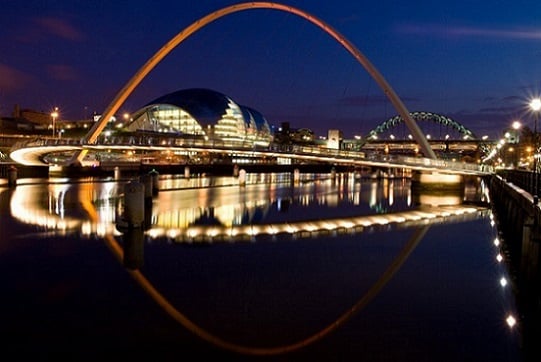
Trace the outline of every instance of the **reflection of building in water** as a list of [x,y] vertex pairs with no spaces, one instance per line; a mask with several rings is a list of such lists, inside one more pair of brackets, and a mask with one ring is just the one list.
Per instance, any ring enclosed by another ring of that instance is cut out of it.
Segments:
[[[298,185],[260,182],[243,187],[235,186],[208,187],[167,191],[163,190],[153,198],[152,205],[145,212],[145,220],[148,216],[149,235],[165,235],[169,237],[184,235],[190,238],[201,232],[213,235],[224,232],[224,228],[250,234],[261,232],[273,234],[279,232],[295,233],[322,229],[327,231],[355,226],[354,222],[325,221],[337,207],[367,203],[373,208],[383,208],[396,202],[397,198],[403,203],[411,203],[410,185],[405,181],[395,180],[382,182],[377,180],[362,184],[346,174],[333,179],[321,179],[305,180]],[[121,197],[124,184],[111,181],[102,183],[84,183],[72,184],[62,183],[43,185],[21,185],[13,190],[10,205],[12,216],[25,223],[37,225],[61,232],[74,231],[86,236],[95,235],[118,234],[115,224],[118,215],[122,214],[123,202]],[[391,215],[387,218],[373,216],[358,220],[361,226],[397,222],[406,218]],[[301,210],[313,208],[323,206],[322,210],[326,210],[318,221],[301,221],[307,217]],[[298,226],[285,228],[281,226],[268,226],[272,218]],[[197,226],[218,227],[213,231],[205,230]],[[249,231],[243,227],[253,227]],[[268,216],[273,211],[272,217]]]
[[[45,227],[49,230],[66,231],[80,230],[81,234],[86,235],[94,234],[101,235],[108,233],[115,233],[114,223],[116,210],[114,201],[118,192],[118,184],[112,182],[102,184],[99,191],[92,187],[90,183],[77,185],[65,183],[51,183],[45,188],[41,185],[18,186],[13,192],[10,202],[10,208],[12,216],[25,223]],[[88,216],[89,211],[97,214],[99,222],[90,222]]]

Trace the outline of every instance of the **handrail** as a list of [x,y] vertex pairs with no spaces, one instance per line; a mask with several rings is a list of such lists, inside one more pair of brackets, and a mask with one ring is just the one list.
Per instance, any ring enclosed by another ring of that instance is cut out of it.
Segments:
[[346,163],[357,164],[362,163],[375,166],[402,167],[443,170],[457,172],[489,174],[495,172],[491,165],[482,165],[448,160],[385,154],[366,154],[360,151],[341,150],[309,145],[288,145],[271,143],[266,146],[253,144],[253,142],[242,140],[212,140],[181,138],[166,136],[141,137],[137,136],[120,135],[106,138],[95,144],[88,144],[84,139],[76,138],[36,138],[18,142],[12,146],[12,151],[33,148],[50,148],[52,151],[43,151],[43,153],[54,153],[54,148],[64,151],[61,146],[74,146],[79,149],[86,149],[91,150],[106,147],[114,149],[136,148],[154,150],[179,149],[190,149],[205,150],[217,152],[229,151],[250,152],[259,156],[265,155],[316,160],[327,162]]

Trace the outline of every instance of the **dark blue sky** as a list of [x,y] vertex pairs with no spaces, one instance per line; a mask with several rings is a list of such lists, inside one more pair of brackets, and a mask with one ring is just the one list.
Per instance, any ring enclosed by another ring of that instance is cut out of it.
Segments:
[[[423,1],[381,0],[372,2],[358,1],[289,0],[281,2],[304,10],[325,21],[345,36],[370,60],[396,91],[410,111],[428,111],[445,115],[467,126],[479,136],[485,134],[496,137],[514,120],[519,119],[533,128],[533,116],[528,112],[527,101],[541,90],[541,3],[536,1]],[[228,95],[238,103],[258,109],[272,125],[289,121],[294,128],[310,127],[319,135],[325,135],[329,127],[342,129],[346,137],[369,132],[374,127],[397,113],[376,83],[348,52],[320,29],[300,17],[276,10],[256,9],[232,14],[205,27],[182,43],[156,67],[124,104],[121,110],[131,112],[163,94],[186,88],[210,88]],[[3,2],[0,16],[0,115],[10,115],[15,105],[47,112],[58,106],[63,119],[79,119],[95,111],[101,113],[121,88],[146,61],[171,38],[193,22],[213,11],[239,1],[78,1],[8,0]]]

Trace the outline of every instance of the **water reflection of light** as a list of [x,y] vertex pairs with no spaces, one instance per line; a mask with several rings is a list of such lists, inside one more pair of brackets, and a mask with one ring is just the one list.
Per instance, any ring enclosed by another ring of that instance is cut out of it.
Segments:
[[52,230],[66,230],[75,228],[80,225],[80,221],[75,218],[65,217],[62,206],[58,205],[58,200],[64,198],[58,198],[59,195],[66,191],[62,188],[58,188],[54,195],[48,195],[48,208],[44,209],[36,196],[33,192],[29,192],[23,187],[18,187],[13,193],[10,202],[10,210],[13,217],[24,223],[37,225]]
[[353,199],[353,205],[357,206],[360,205],[361,201],[361,184],[359,183],[355,183],[354,185],[353,196],[352,201]]
[[394,183],[391,181],[389,184],[389,204],[391,207],[394,203]]
[[421,194],[419,197],[419,203],[425,205],[439,206],[442,205],[458,205],[462,203],[462,197],[458,195],[453,196],[445,195],[447,196],[435,195],[430,195]]
[[[34,188],[22,186],[14,190],[10,202],[10,211],[12,216],[18,220],[27,224],[31,224],[47,228],[49,230],[57,230],[61,231],[74,230],[80,230],[81,235],[90,235],[94,233],[101,236],[107,233],[119,234],[114,229],[114,209],[109,205],[111,197],[110,193],[115,191],[109,187],[104,187],[101,194],[97,195],[91,186],[83,184],[79,185],[79,192],[77,196],[77,202],[82,206],[83,210],[88,212],[91,208],[95,213],[95,208],[94,201],[98,199],[101,201],[98,214],[99,222],[95,223],[89,221],[85,218],[81,218],[66,216],[65,204],[75,200],[67,200],[73,184],[50,183],[46,188],[48,192],[44,199],[41,198]],[[90,209],[87,205],[91,205]]]
[[377,199],[377,184],[376,182],[372,182],[370,186],[370,192],[369,205],[372,209],[373,208],[376,206],[378,200]]
[[413,222],[417,225],[427,225],[433,220],[442,220],[447,217],[471,214],[475,215],[485,209],[476,207],[464,206],[450,206],[446,207],[431,208],[424,210],[413,210],[382,215],[371,215],[346,218],[267,224],[235,225],[230,226],[216,225],[211,226],[199,225],[192,225],[187,228],[180,228],[173,233],[162,227],[154,227],[147,232],[152,238],[165,237],[172,238],[179,242],[186,241],[210,241],[215,239],[221,241],[230,241],[241,240],[245,237],[252,238],[259,235],[291,234],[294,238],[299,237],[313,237],[320,234],[353,232],[360,231],[367,227]]
[[[272,192],[275,198],[269,197],[269,185],[254,185],[237,193],[237,187],[221,187],[203,190],[185,190],[181,193],[161,191],[158,197],[153,199],[150,217],[150,228],[146,233],[152,238],[164,237],[177,241],[201,241],[242,239],[246,236],[288,234],[293,236],[310,237],[332,233],[359,232],[366,227],[386,225],[393,223],[417,223],[425,225],[432,219],[474,212],[484,209],[466,206],[440,207],[425,207],[407,211],[364,216],[270,224],[259,224],[264,218],[265,213],[276,203],[281,208],[285,208],[285,199],[290,203],[308,202],[310,207],[315,202],[323,204],[339,204],[347,189],[355,187],[355,198],[360,198],[360,182],[355,182],[345,187],[341,197],[335,195],[337,187],[336,181],[328,180],[311,181],[300,188],[309,191],[309,195],[304,195],[296,187],[293,196],[284,197],[282,193]],[[53,185],[50,190],[54,199],[62,200],[58,210],[64,208],[64,203],[76,200],[87,213],[94,213],[93,220],[100,220],[96,223],[87,221],[85,216],[81,219],[58,216],[40,205],[39,201],[31,197],[32,193],[15,191],[12,200],[13,216],[25,222],[44,226],[52,230],[80,229],[82,235],[96,234],[101,237],[107,233],[119,234],[115,227],[115,222],[123,207],[121,194],[118,190],[119,184],[114,182],[97,185],[90,182],[77,185],[78,196],[70,201],[69,185]],[[370,197],[378,197],[378,182],[374,181],[370,183]],[[398,183],[392,180],[389,185]],[[334,195],[331,201],[328,195]],[[201,200],[205,200],[205,204],[200,204]]]

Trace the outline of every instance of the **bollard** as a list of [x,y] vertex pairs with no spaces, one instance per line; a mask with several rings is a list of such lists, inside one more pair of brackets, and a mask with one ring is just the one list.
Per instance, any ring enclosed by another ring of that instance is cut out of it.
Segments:
[[17,183],[17,169],[15,166],[11,165],[8,170],[8,186],[13,187],[15,187]]
[[332,167],[331,170],[331,179],[335,179],[336,177],[336,171],[335,167]]
[[233,168],[233,175],[234,177],[238,177],[239,175],[239,167],[236,163]]
[[152,193],[153,195],[157,195],[159,191],[159,173],[154,169],[152,169],[149,173],[150,177],[151,175],[152,183]]
[[189,166],[185,166],[184,171],[184,177],[186,178],[190,178],[190,168]]
[[132,181],[125,185],[124,192],[124,220],[128,225],[128,227],[140,227],[144,220],[145,205],[144,198],[144,185],[136,181]]
[[239,185],[241,186],[245,186],[246,184],[246,171],[243,169],[242,168],[239,172]]
[[117,166],[115,166],[114,169],[114,178],[115,180],[119,180],[120,178],[120,168]]

